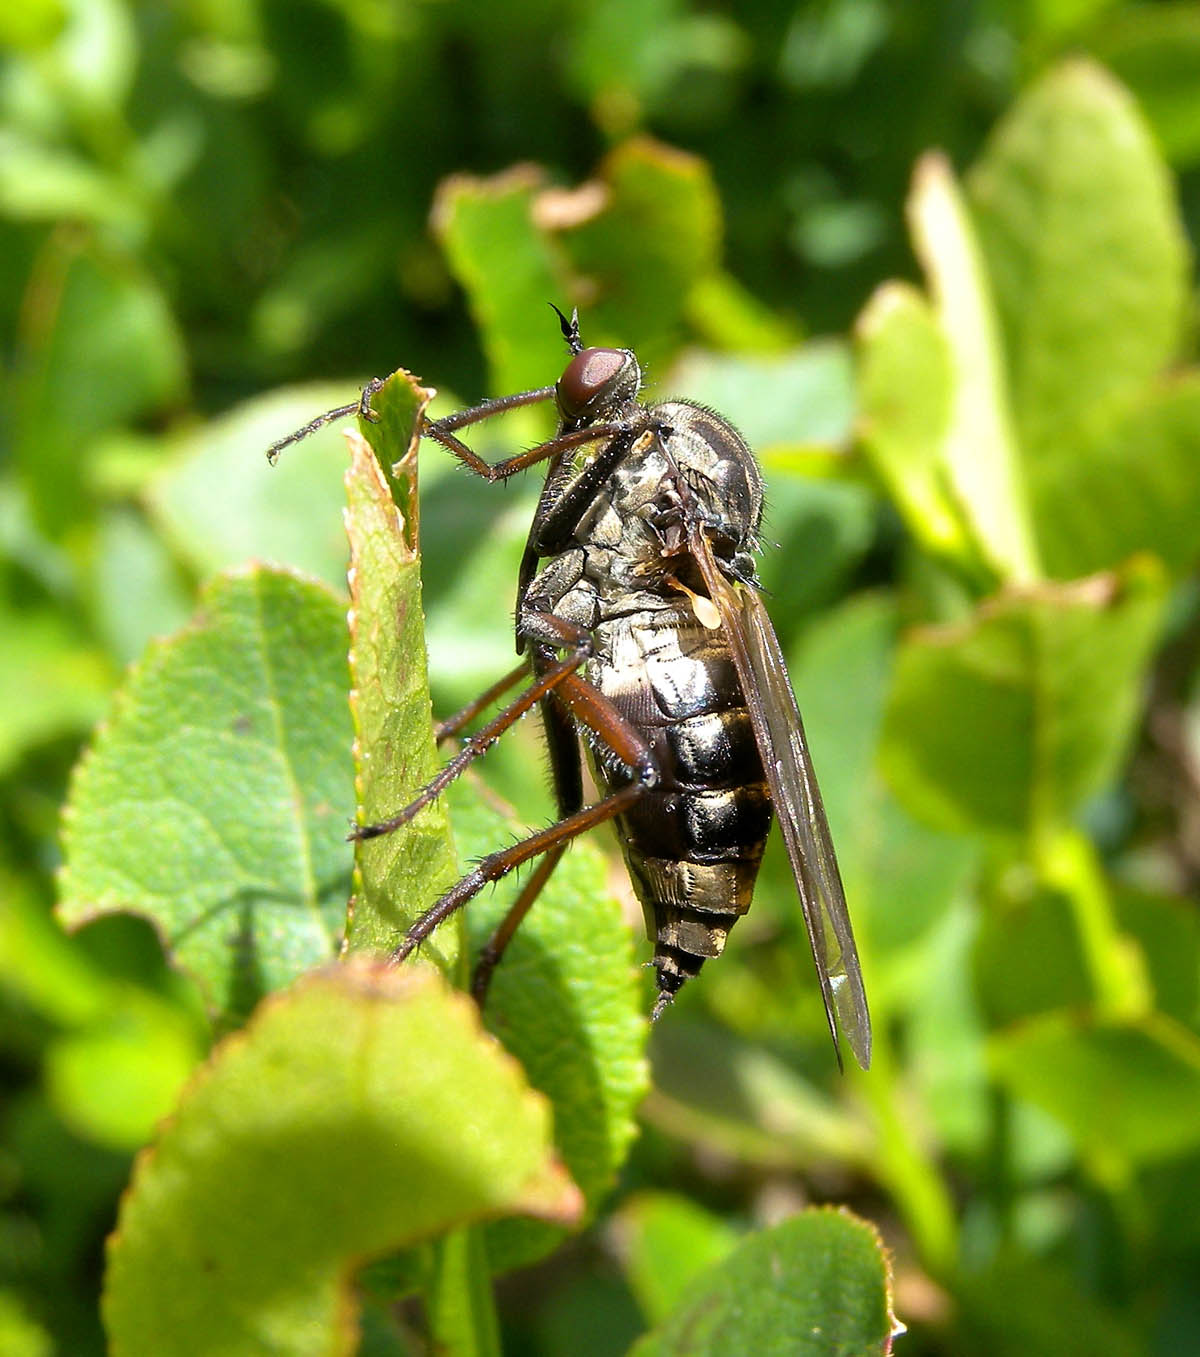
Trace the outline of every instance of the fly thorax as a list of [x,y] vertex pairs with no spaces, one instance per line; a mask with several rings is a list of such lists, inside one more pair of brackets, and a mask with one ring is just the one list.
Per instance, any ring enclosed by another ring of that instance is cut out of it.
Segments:
[[739,433],[725,419],[702,406],[683,401],[669,401],[654,407],[650,412],[658,424],[666,428],[664,439],[676,479],[682,478],[691,512],[698,513],[723,543],[729,556],[754,551],[762,515],[764,485],[755,457]]

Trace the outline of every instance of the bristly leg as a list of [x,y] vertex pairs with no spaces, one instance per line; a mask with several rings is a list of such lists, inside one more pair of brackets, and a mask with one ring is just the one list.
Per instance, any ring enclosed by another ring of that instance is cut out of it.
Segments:
[[[658,766],[647,742],[597,689],[571,672],[558,675],[555,700],[561,700],[577,721],[591,729],[631,771],[631,781],[600,801],[566,816],[553,825],[481,860],[410,927],[403,942],[393,953],[393,960],[400,963],[438,926],[491,882],[500,880],[522,864],[545,853],[546,857],[492,936],[482,953],[473,988],[479,994],[485,993],[490,976],[508,944],[570,842],[574,837],[627,812],[660,778]],[[414,808],[428,803],[427,789],[412,802]],[[402,823],[411,816],[409,807],[393,820]],[[571,626],[555,618],[560,627]]]
[[305,425],[273,443],[267,450],[267,460],[272,466],[276,463],[281,452],[287,447],[306,438],[334,420],[354,416],[376,424],[380,418],[371,407],[371,400],[385,384],[386,378],[373,378],[363,389],[357,402],[326,411]]

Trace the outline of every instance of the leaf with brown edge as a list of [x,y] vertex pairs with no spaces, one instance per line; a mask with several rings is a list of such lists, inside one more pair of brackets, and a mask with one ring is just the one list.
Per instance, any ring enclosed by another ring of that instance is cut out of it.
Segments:
[[[433,739],[417,542],[415,452],[423,409],[432,393],[420,387],[408,373],[397,372],[371,402],[380,421],[349,437],[351,463],[346,476],[346,524],[351,546],[351,706],[355,727],[356,786],[359,824],[377,823],[392,817],[435,772],[440,764]],[[454,881],[457,871],[447,814],[439,800],[399,830],[357,844],[354,905],[348,929],[349,950],[385,953],[394,948],[408,926]],[[458,952],[457,923],[437,933],[425,950],[450,967]]]
[[153,921],[173,959],[199,981],[219,1021],[237,1023],[259,998],[336,955],[344,922],[351,858],[345,839],[346,811],[353,796],[347,707],[344,603],[325,585],[271,567],[251,566],[213,580],[203,591],[194,621],[172,638],[154,643],[126,678],[109,717],[75,772],[66,809],[59,917],[70,926],[116,910],[137,913]]
[[549,1105],[528,1087],[516,1062],[482,1031],[475,1007],[424,966],[394,968],[354,961],[313,975],[264,1003],[244,1030],[222,1043],[187,1092],[156,1146],[140,1156],[108,1252],[104,1316],[114,1356],[209,1352],[350,1353],[356,1345],[353,1276],[359,1263],[472,1221],[523,1212],[566,1223],[578,1217],[581,1197],[554,1153]]

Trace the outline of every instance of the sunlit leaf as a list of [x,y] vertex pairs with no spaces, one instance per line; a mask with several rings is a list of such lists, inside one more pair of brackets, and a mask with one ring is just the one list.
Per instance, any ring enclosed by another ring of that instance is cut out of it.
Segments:
[[1027,474],[1035,486],[1043,463],[1078,455],[1073,440],[1078,426],[1108,414],[1114,404],[1159,373],[1178,347],[1186,295],[1186,251],[1165,166],[1128,94],[1099,68],[1083,61],[1060,65],[1027,92],[998,126],[969,179],[969,192],[1003,333],[1012,406]]
[[154,1149],[141,1157],[110,1246],[104,1312],[114,1354],[193,1353],[198,1333],[209,1350],[350,1353],[355,1347],[352,1276],[360,1260],[412,1243],[466,1221],[517,1210],[570,1219],[578,1210],[578,1194],[552,1155],[547,1105],[525,1085],[516,1066],[481,1032],[470,1001],[449,991],[426,969],[392,969],[360,964],[325,971],[266,1003],[248,1027],[219,1047]]
[[900,648],[883,743],[884,767],[897,794],[913,813],[939,827],[1021,834],[1038,825],[1061,823],[1111,778],[1125,749],[1138,708],[1138,680],[1157,636],[1163,599],[1163,579],[1153,560],[1141,559],[1118,576],[1099,576],[1073,584],[999,596],[964,624],[914,632]]
[[[418,523],[414,487],[417,426],[428,395],[407,373],[397,373],[372,402],[381,417],[369,430],[373,445],[359,434],[350,435],[351,465],[346,477],[348,504],[346,521],[351,543],[351,665],[359,824],[382,822],[402,808],[437,769],[427,678],[417,543]],[[347,939],[351,949],[387,953],[396,946],[407,928],[458,874],[444,806],[438,801],[407,825],[390,834],[357,844],[355,900]],[[451,966],[458,950],[456,924],[428,943],[427,952]]]
[[[1130,96],[1097,66],[1075,61],[1056,68],[1025,94],[998,128],[968,182],[1003,333],[1012,410],[1040,540],[1049,548],[1057,534],[1059,513],[1068,515],[1091,482],[1093,437],[1177,354],[1187,297],[1187,252],[1166,168]],[[1167,476],[1152,467],[1142,473],[1149,481]],[[1069,574],[1087,568],[1073,561]]]
[[938,458],[983,557],[1004,577],[1029,582],[1039,572],[1011,413],[1000,331],[986,266],[965,201],[948,163],[940,155],[928,154],[916,166],[908,209],[916,250],[927,275],[938,324],[948,346],[952,373],[949,416]]
[[895,1324],[890,1304],[890,1268],[875,1229],[848,1213],[812,1209],[750,1238],[688,1286],[682,1304],[661,1324],[633,1348],[634,1357],[752,1352],[768,1357],[825,1357],[832,1352],[855,1357],[890,1353]]
[[323,586],[287,573],[254,568],[216,579],[202,595],[200,612],[189,629],[152,647],[130,675],[74,778],[66,821],[60,916],[71,925],[112,910],[143,914],[155,923],[173,956],[202,983],[213,1009],[231,1019],[245,1013],[259,997],[335,954],[344,923],[351,851],[344,841],[347,809],[353,802],[343,604]]
[[728,1223],[685,1196],[662,1192],[641,1192],[624,1203],[618,1218],[627,1273],[644,1315],[651,1324],[661,1322],[682,1299],[693,1278],[728,1255],[737,1245],[739,1234]]

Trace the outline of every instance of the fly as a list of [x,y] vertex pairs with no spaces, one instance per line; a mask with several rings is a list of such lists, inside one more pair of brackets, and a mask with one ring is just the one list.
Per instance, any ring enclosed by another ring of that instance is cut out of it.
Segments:
[[[543,460],[549,467],[517,576],[516,643],[523,663],[439,731],[455,734],[493,699],[529,679],[524,691],[476,734],[409,805],[384,822],[357,826],[351,838],[369,840],[409,822],[526,710],[541,706],[559,818],[551,827],[483,859],[414,923],[392,956],[402,962],[435,928],[487,885],[536,857],[541,861],[480,955],[471,988],[481,1001],[495,965],[573,837],[612,820],[656,950],[656,1018],[707,960],[721,954],[731,927],[748,910],[773,813],[778,817],[811,945],[831,1036],[840,1062],[839,1030],[863,1069],[871,1059],[871,1027],[860,966],[830,833],[801,720],[778,641],[758,591],[755,561],[764,489],[755,456],[735,429],[718,414],[690,401],[640,402],[641,370],[632,350],[583,347],[577,319],[557,314],[572,356],[556,384],[489,401],[425,425],[423,431],[481,477],[498,482]],[[550,400],[557,404],[559,427],[550,440],[494,465],[482,460],[456,434],[505,410]],[[269,456],[333,418],[357,412],[370,418],[371,384],[358,404],[332,411],[271,447]],[[587,750],[601,799],[583,805],[582,751]]]

